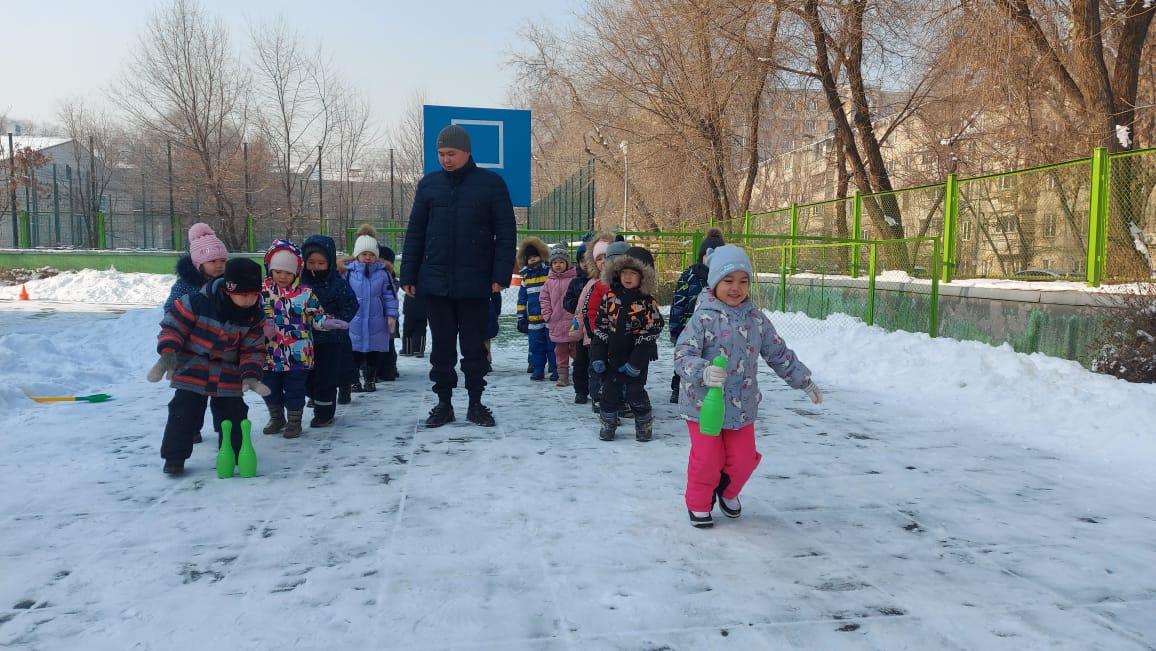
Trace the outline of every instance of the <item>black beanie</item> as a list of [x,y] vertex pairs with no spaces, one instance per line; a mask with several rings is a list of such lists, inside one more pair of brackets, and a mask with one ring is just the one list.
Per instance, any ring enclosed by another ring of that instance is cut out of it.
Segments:
[[704,263],[703,259],[709,250],[724,246],[725,242],[722,231],[716,228],[711,228],[707,233],[699,247],[697,263]]
[[437,138],[436,145],[436,149],[449,148],[457,149],[467,153],[472,152],[470,136],[467,131],[459,125],[451,124],[440,131]]
[[642,247],[635,246],[630,248],[626,251],[626,255],[636,260],[647,267],[654,268],[654,258],[650,251]]
[[379,256],[390,263],[394,263],[396,258],[395,253],[390,247],[383,245],[379,245],[378,248],[379,252]]
[[227,261],[224,274],[226,293],[253,293],[260,292],[262,288],[263,275],[261,266],[249,258],[232,258]]

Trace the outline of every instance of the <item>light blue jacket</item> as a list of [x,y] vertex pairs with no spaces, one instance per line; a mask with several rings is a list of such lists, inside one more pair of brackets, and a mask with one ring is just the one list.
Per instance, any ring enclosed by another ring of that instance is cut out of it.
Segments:
[[801,389],[810,383],[811,372],[779,336],[767,316],[750,299],[735,308],[727,305],[705,289],[699,296],[694,312],[677,341],[674,359],[675,370],[682,379],[679,404],[681,414],[689,420],[697,422],[702,403],[707,391],[702,377],[705,366],[721,353],[728,356],[727,377],[723,387],[726,407],[723,429],[738,429],[755,421],[762,397],[757,378],[758,364],[760,355],[779,376],[793,388]]

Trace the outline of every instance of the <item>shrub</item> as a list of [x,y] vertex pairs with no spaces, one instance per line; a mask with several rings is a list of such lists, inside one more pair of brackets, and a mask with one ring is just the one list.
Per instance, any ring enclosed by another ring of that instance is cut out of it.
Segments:
[[1143,383],[1156,383],[1156,285],[1142,283],[1135,291],[1123,295],[1121,299],[1122,307],[1113,311],[1113,316],[1104,320],[1101,328],[1101,336],[1093,343],[1094,351],[1092,370],[1132,382]]

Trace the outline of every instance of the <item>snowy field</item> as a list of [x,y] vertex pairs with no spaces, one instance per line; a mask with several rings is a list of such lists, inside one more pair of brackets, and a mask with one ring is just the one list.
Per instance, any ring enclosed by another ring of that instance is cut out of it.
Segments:
[[[758,444],[765,458],[743,494],[743,517],[700,531],[689,526],[682,500],[688,441],[668,396],[670,350],[652,367],[650,387],[657,413],[655,442],[636,444],[627,420],[616,442],[600,443],[589,407],[572,405],[572,390],[527,381],[524,346],[498,347],[487,397],[500,426],[488,430],[461,423],[430,431],[420,426],[432,402],[425,359],[400,358],[401,378],[339,410],[338,425],[293,440],[257,435],[259,478],[217,480],[213,436],[195,448],[183,479],[163,476],[158,449],[171,390],[144,382],[169,277],[95,272],[29,282],[30,304],[0,300],[0,647],[20,649],[888,649],[1156,649],[1155,385],[1134,385],[1090,373],[1072,362],[910,333],[888,333],[845,318],[818,322],[791,314],[773,317],[827,394],[818,408],[765,370]],[[108,403],[36,405],[22,391],[37,393],[113,393]],[[259,398],[248,398],[257,429],[267,420]]]

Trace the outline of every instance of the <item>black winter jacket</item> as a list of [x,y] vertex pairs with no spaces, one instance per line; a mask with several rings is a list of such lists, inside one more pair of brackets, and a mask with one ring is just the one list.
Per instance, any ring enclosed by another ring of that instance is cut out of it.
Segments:
[[582,290],[589,279],[583,268],[579,265],[576,270],[576,276],[570,281],[563,299],[563,309],[575,315],[579,314],[578,309],[578,303]]
[[513,210],[506,183],[497,174],[478,167],[471,158],[464,167],[451,173],[443,170],[425,175],[419,183],[415,195],[403,249],[401,285],[416,285],[418,295],[453,298],[490,298],[492,282],[509,287],[514,264],[516,229]]
[[708,284],[708,267],[704,264],[696,263],[684,270],[681,274],[677,282],[670,310],[670,323],[669,327],[672,342],[676,342],[694,311],[699,296]]
[[[314,235],[307,238],[302,247],[302,256],[307,259],[310,254],[317,251],[323,252],[329,263],[329,269],[324,272],[314,273],[305,268],[302,272],[301,283],[311,288],[321,304],[326,314],[347,322],[352,320],[356,314],[359,306],[357,298],[349,284],[336,270],[336,247],[332,238],[321,235]],[[314,329],[312,337],[316,345],[345,342],[349,336],[346,330],[323,331]]]

